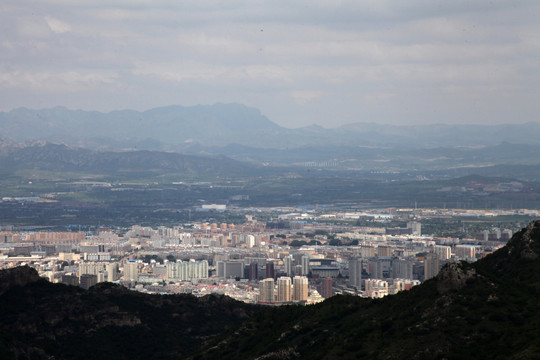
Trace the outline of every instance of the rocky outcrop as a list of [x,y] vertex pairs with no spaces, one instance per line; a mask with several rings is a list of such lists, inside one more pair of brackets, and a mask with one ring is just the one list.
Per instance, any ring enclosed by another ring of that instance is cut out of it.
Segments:
[[36,270],[27,266],[4,270],[0,270],[0,296],[4,293],[15,286],[24,286],[30,283],[40,280],[40,278]]
[[454,262],[446,265],[442,268],[437,276],[437,289],[440,295],[451,290],[457,290],[461,288],[466,284],[468,280],[473,278],[477,276],[475,269],[471,267],[467,267],[467,265],[463,263],[458,263]]
[[533,221],[524,229],[514,235],[507,245],[509,255],[517,258],[531,260],[536,260],[539,256],[538,251],[540,248],[540,221]]

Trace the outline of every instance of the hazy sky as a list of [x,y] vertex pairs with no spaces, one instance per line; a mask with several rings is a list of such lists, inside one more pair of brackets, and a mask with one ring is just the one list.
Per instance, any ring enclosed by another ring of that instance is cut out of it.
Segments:
[[280,0],[175,1],[111,0],[1,0],[0,5],[0,110],[7,111],[17,107],[46,108],[61,105],[74,109],[106,111],[127,108],[141,110],[167,105],[187,105],[237,102],[256,107],[273,121],[283,126],[298,127],[315,123],[327,127],[362,121],[396,124],[439,123],[503,123],[540,121],[540,1],[500,0],[487,1],[387,0],[362,1]]

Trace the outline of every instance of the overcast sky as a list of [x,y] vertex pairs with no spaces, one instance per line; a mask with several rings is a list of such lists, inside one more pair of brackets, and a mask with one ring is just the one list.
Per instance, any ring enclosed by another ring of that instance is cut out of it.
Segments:
[[394,124],[455,123],[518,123],[540,120],[540,1],[500,0],[486,1],[388,0],[288,0],[166,1],[116,0],[1,0],[0,5],[0,111],[8,111],[17,107],[46,108],[62,105],[72,109],[107,111],[122,109],[146,110],[157,106],[206,104],[236,102],[259,108],[271,120],[288,128],[314,124],[331,127],[354,122],[374,122]]

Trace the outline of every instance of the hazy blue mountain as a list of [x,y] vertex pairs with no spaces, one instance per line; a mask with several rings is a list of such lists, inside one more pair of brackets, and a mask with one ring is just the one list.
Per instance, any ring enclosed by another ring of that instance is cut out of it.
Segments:
[[147,139],[164,144],[181,144],[187,141],[210,142],[216,144],[226,144],[232,141],[238,142],[257,134],[270,134],[279,130],[279,126],[271,122],[256,109],[236,104],[217,104],[210,106],[202,106],[187,107],[175,106],[158,108],[142,112],[127,110],[105,113],[75,110],[58,107],[52,109],[34,110],[19,108],[7,113],[0,113],[0,135],[19,141],[37,139],[61,142],[72,145],[79,144],[83,145],[94,143],[104,145],[109,144],[116,148],[117,143],[124,145],[131,143],[133,147],[140,146]]
[[[364,170],[413,171],[438,171],[463,168],[466,173],[477,173],[477,169],[484,169],[499,165],[510,165],[533,166],[540,165],[540,145],[514,144],[502,143],[494,146],[472,147],[403,148],[403,147],[384,148],[360,146],[341,146],[319,145],[303,146],[292,149],[266,149],[237,144],[232,144],[222,147],[213,147],[196,144],[183,149],[183,153],[202,154],[220,154],[237,160],[276,165],[293,165],[309,167],[345,170],[350,169]],[[512,176],[512,173],[500,173],[496,176]]]
[[214,147],[222,147],[235,143],[254,148],[291,150],[302,147],[329,147],[334,146],[392,148],[474,147],[499,144],[503,142],[540,145],[540,123],[496,125],[427,125],[401,126],[363,122],[329,129],[314,125],[296,129],[284,128],[269,120],[256,109],[237,104],[216,104],[186,107],[178,106],[161,107],[142,112],[131,110],[114,111],[107,113],[67,109],[63,107],[38,110],[22,108],[0,113],[0,136],[19,141],[39,139],[92,148],[163,150],[181,151],[195,144]]
[[0,167],[3,173],[7,173],[27,169],[42,170],[56,172],[96,173],[105,175],[138,173],[154,176],[169,173],[219,174],[251,174],[256,170],[256,166],[221,156],[186,155],[170,152],[165,152],[141,150],[135,151],[95,151],[87,149],[70,147],[60,144],[34,142],[29,144],[5,145],[0,147]]

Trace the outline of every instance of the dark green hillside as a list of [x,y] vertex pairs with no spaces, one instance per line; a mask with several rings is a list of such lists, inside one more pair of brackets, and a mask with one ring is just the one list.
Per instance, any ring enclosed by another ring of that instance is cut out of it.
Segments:
[[540,340],[538,336],[540,327],[540,222],[536,221],[515,235],[506,247],[474,264],[456,263],[447,265],[437,277],[410,291],[378,300],[371,300],[339,295],[315,306],[277,308],[253,316],[237,330],[214,339],[191,358],[198,359],[224,358],[229,359],[454,359],[536,359],[540,357]]
[[315,306],[289,306],[266,309],[241,303],[222,296],[209,296],[197,299],[191,296],[162,296],[141,294],[110,284],[102,284],[88,290],[49,283],[39,279],[35,271],[26,267],[0,271],[0,359],[175,359],[179,358],[202,359],[539,359],[540,352],[540,221],[536,221],[515,235],[504,248],[473,264],[455,263],[446,265],[437,277],[407,292],[377,300],[362,299],[357,297],[337,296]]
[[199,299],[191,295],[160,296],[138,293],[110,283],[102,283],[87,291],[77,287],[53,284],[39,278],[34,270],[27,267],[0,271],[0,359],[176,359],[194,350],[204,341],[243,321],[260,309],[223,296],[208,296]]

